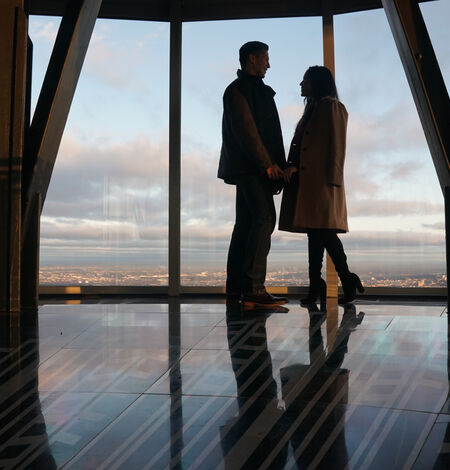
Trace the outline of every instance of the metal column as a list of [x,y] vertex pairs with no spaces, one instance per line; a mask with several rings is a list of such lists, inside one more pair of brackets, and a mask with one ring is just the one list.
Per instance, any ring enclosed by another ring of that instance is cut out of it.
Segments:
[[[328,0],[324,0],[322,4],[323,48],[323,61],[325,66],[330,69],[333,75],[335,75],[334,39],[332,3]],[[338,278],[333,261],[332,261],[330,256],[327,252],[326,259],[326,271],[327,293],[327,298],[337,299],[338,295]]]
[[417,2],[409,0],[382,0],[383,6],[387,16],[414,100],[436,170],[445,201],[447,272],[447,300],[448,298],[449,253],[450,225],[449,216],[450,158],[450,105],[449,96],[432,45],[424,20]]
[[7,0],[2,2],[0,9],[0,41],[2,45],[0,49],[0,311],[19,312],[21,307],[20,290],[22,194],[22,162],[24,146],[26,89],[27,40],[28,21],[23,8],[23,0]]
[[100,6],[102,0],[74,0],[69,2],[63,16],[46,73],[27,138],[27,142],[23,170],[23,212],[21,236],[22,240],[22,254],[24,258],[22,265],[22,307],[28,309],[36,308],[38,297],[39,239],[40,214],[42,210],[68,115]]
[[169,122],[169,257],[168,261],[169,281],[169,296],[178,296],[180,292],[180,261],[181,223],[180,219],[181,209],[181,98],[182,43],[182,25],[180,17],[180,4],[177,0],[172,9],[172,17],[170,25],[170,92],[169,105],[170,109]]
[[[446,244],[446,262],[447,284],[447,316],[449,325],[450,327],[450,299],[448,295],[449,290],[450,286],[450,280],[449,276],[450,270],[450,185],[445,188],[445,222]],[[449,355],[449,362],[450,360],[450,353]],[[450,342],[449,347],[450,349]],[[450,367],[449,372],[450,374]]]
[[39,97],[31,125],[28,146],[32,165],[24,175],[24,187],[26,195],[23,232],[28,229],[28,219],[31,215],[31,208],[35,194],[40,193],[42,210],[68,115],[95,23],[101,4],[101,0],[73,0],[67,4],[67,9],[63,16]]

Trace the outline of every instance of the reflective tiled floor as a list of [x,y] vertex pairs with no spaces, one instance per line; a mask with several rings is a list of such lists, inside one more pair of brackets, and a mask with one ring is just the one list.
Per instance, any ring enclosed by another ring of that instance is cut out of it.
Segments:
[[40,306],[37,324],[27,320],[19,327],[7,316],[2,317],[0,344],[0,468],[63,469],[281,469],[450,469],[450,420],[447,313],[443,303],[359,302],[345,308],[330,304],[327,315],[302,308],[294,298],[285,307],[272,311],[241,311],[218,300],[194,299],[155,303],[110,303]]

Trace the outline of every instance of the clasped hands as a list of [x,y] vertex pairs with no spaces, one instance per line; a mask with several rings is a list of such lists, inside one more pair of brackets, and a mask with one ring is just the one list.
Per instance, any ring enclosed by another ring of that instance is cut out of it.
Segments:
[[293,174],[297,172],[298,171],[296,167],[294,166],[290,166],[284,170],[281,169],[277,164],[273,164],[273,165],[268,168],[267,168],[266,172],[269,178],[269,179],[273,180],[282,179],[286,182],[289,182]]

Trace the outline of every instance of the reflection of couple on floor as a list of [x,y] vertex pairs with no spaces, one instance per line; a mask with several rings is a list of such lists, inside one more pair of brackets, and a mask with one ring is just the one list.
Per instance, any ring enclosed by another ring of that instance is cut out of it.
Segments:
[[228,301],[243,300],[247,304],[270,305],[287,303],[287,299],[270,295],[265,288],[267,260],[276,219],[273,194],[279,194],[284,187],[280,213],[279,230],[308,234],[309,271],[310,285],[306,301],[325,299],[326,282],[320,277],[325,248],[333,261],[340,279],[344,293],[340,303],[351,302],[363,287],[358,276],[350,272],[342,244],[337,234],[348,231],[346,202],[344,184],[344,166],[346,142],[347,114],[345,106],[339,101],[333,76],[328,68],[320,66],[309,67],[301,80],[301,93],[306,101],[305,110],[297,125],[286,162],[280,122],[274,99],[275,91],[263,82],[269,63],[268,45],[257,41],[245,43],[239,50],[240,69],[237,73],[238,77],[226,88],[223,98],[222,142],[218,174],[225,182],[236,186],[236,217],[228,254],[226,292]]
[[[335,333],[333,345],[328,342],[328,354],[325,349],[321,327],[326,319],[325,315],[310,310],[309,341],[309,364],[292,364],[280,368],[281,394],[278,391],[272,368],[272,358],[267,346],[266,317],[244,322],[228,321],[227,327],[232,366],[237,382],[239,414],[221,429],[221,439],[224,456],[225,468],[261,468],[264,462],[271,468],[283,469],[289,458],[299,468],[307,468],[314,463],[320,464],[320,468],[344,469],[348,462],[344,428],[338,428],[344,416],[348,395],[349,370],[341,367],[347,350],[347,344],[352,331],[362,320],[364,313],[356,314],[355,305],[347,304],[341,322]],[[241,348],[236,348],[236,335],[247,335]],[[289,443],[293,449],[289,453]]]

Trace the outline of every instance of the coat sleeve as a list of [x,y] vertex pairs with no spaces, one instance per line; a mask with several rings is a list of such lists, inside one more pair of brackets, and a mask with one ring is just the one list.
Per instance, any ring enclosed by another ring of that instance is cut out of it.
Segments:
[[344,166],[346,146],[346,141],[347,123],[348,115],[344,105],[336,100],[330,100],[325,103],[325,107],[324,112],[327,114],[325,119],[329,141],[327,160],[327,182],[333,185],[342,186],[344,177]]
[[247,101],[238,89],[232,88],[230,92],[229,102],[233,131],[238,138],[246,152],[258,167],[264,172],[273,164],[268,152],[264,145],[257,129],[256,124]]

